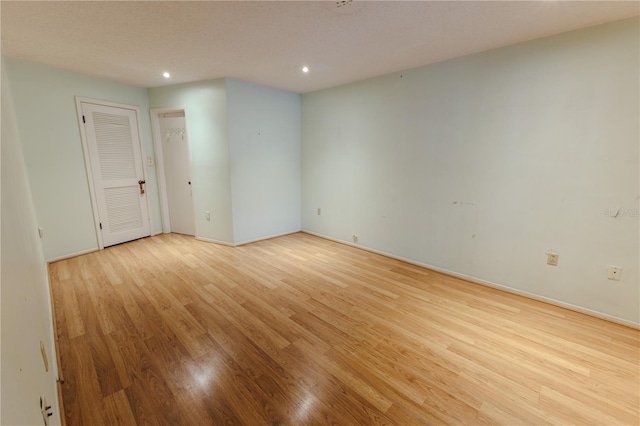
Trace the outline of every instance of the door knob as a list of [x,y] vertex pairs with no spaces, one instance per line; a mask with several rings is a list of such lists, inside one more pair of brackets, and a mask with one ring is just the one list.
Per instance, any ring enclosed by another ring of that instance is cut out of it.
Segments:
[[143,185],[147,182],[144,180],[139,180],[138,182],[140,190],[140,193],[141,195],[145,193],[145,191]]

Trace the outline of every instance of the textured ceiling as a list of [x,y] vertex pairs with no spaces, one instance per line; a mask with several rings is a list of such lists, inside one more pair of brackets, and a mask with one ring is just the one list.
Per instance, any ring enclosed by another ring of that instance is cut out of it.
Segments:
[[[340,7],[336,1],[267,2],[159,1],[155,2],[95,1],[64,2],[1,1],[1,22],[2,48],[3,54],[146,87],[152,87],[222,77],[231,77],[301,93],[355,81],[471,53],[638,15],[640,2],[516,1],[355,1]],[[173,75],[169,81],[160,76],[165,69]],[[303,64],[312,70],[306,75],[301,72]]]

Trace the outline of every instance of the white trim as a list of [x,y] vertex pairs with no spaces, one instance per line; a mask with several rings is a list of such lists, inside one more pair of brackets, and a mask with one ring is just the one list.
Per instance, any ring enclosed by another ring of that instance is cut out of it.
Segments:
[[235,247],[235,244],[223,241],[216,240],[207,238],[201,237],[196,236],[195,239],[199,241],[207,242],[212,243],[219,244],[232,247]]
[[69,254],[49,259],[45,260],[48,264],[56,262],[62,260],[75,257],[86,254],[94,252],[101,250],[100,248],[91,248],[93,249],[89,249]]
[[161,210],[162,224],[163,233],[171,233],[166,184],[166,179],[164,169],[164,162],[160,130],[159,114],[166,112],[164,108],[162,109],[151,109],[150,114],[155,155],[156,174],[158,185],[158,192]]
[[[146,157],[147,157],[144,145],[144,141],[142,135],[142,131],[140,109],[138,106],[133,106],[134,110],[135,110],[137,123],[139,141],[141,150],[143,178],[147,183],[149,180],[147,168]],[[149,236],[152,236],[154,227],[151,212],[151,205],[150,194],[148,190],[146,192],[146,197],[147,211],[149,227]],[[145,185],[145,188],[148,188],[148,185]]]
[[[52,371],[57,380],[60,376],[59,371],[60,370],[57,362],[58,358],[57,345],[56,335],[54,325],[55,319],[53,313],[54,305],[53,307],[52,289],[50,280],[49,269],[49,264],[47,263],[45,264],[46,274],[46,279],[48,294],[47,298],[48,306],[48,311],[47,313],[51,319],[50,338],[53,345],[55,360],[55,362],[49,362],[53,366]],[[57,397],[56,400],[57,403]]]
[[306,232],[299,229],[277,234],[268,236],[262,237],[256,239],[248,240],[236,243],[231,243],[212,239],[196,236],[195,239],[200,241],[209,242],[213,243],[220,244],[232,247],[236,247],[245,245],[257,242],[289,235],[301,232]]
[[[152,127],[152,131],[155,154],[156,173],[158,185],[158,192],[161,209],[162,223],[163,233],[170,233],[171,231],[169,210],[163,152],[162,145],[162,139],[159,116],[161,114],[175,112],[183,112],[185,121],[185,130],[188,154],[189,162],[189,173],[192,193],[196,183],[191,172],[193,160],[188,120],[188,112],[186,106],[177,107],[155,108],[150,110],[150,114]],[[195,235],[198,233],[197,222],[194,216]],[[195,204],[192,196],[193,211],[195,215]]]
[[283,233],[267,236],[251,240],[248,240],[236,243],[235,244],[236,247],[252,243],[270,239],[280,237],[297,233],[302,231],[299,229],[295,230],[294,230]]
[[543,302],[602,319],[619,324],[631,327],[636,329],[640,329],[640,322],[631,321],[593,310],[539,295],[492,282],[431,265],[363,246],[346,241],[333,238],[314,232],[302,229],[301,232],[318,237],[364,250],[370,252],[418,266],[478,284],[494,288]]
[[99,250],[104,249],[104,246],[101,233],[99,227],[100,219],[99,217],[94,185],[93,176],[91,168],[91,164],[85,127],[83,121],[82,102],[90,102],[90,100],[76,96],[75,100],[82,145],[86,172],[92,206],[94,220],[94,224],[97,240]]
[[56,380],[55,385],[55,391],[54,395],[55,405],[49,404],[58,408],[58,418],[62,421],[64,414],[62,409],[63,405],[61,399],[60,400],[61,393],[59,392],[61,384],[61,378],[59,360],[60,361],[56,327],[56,320],[54,316],[54,310],[52,286],[51,286],[49,270],[49,264],[45,262],[45,266],[47,290],[47,300],[48,304],[47,315],[51,320],[49,323],[49,333],[50,343],[52,346],[54,360],[49,362],[52,367],[52,372]]
[[[104,245],[100,229],[100,220],[98,211],[90,159],[87,138],[83,118],[82,104],[85,103],[131,110],[135,111],[136,117],[139,142],[141,151],[143,176],[144,180],[148,181],[148,176],[145,164],[146,154],[142,134],[140,118],[140,108],[137,106],[111,102],[76,96],[75,100],[85,163],[85,168],[89,185],[89,189],[94,219],[94,222],[99,250],[104,250]],[[153,233],[153,223],[151,215],[151,206],[149,193],[147,192],[146,200],[150,237]],[[71,257],[78,254],[68,256]]]
[[87,103],[104,106],[125,109],[136,110],[140,111],[138,106],[116,103],[108,101],[99,100],[77,96],[76,97],[76,103],[80,102],[81,103]]

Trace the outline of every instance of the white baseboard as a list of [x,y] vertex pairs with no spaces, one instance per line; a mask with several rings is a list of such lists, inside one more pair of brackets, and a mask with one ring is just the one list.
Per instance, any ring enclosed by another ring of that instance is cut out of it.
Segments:
[[301,232],[300,228],[295,230],[294,230],[283,233],[267,236],[256,239],[243,241],[236,243],[235,246],[239,246],[248,244],[260,241],[266,240],[296,233]]
[[65,255],[49,259],[46,260],[47,263],[51,263],[56,262],[62,260],[71,258],[90,253],[94,252],[99,251],[99,250],[98,246],[94,248],[78,252]]
[[301,232],[302,230],[299,229],[277,234],[276,234],[258,238],[257,239],[247,240],[235,243],[231,243],[202,237],[195,237],[195,239],[201,241],[214,243],[234,247],[236,247],[252,243],[270,239]]
[[337,239],[303,229],[301,232],[325,239],[357,248],[370,252],[401,261],[472,282],[529,298],[592,316],[637,329],[640,329],[640,322],[631,321],[600,312],[536,294],[524,291],[471,276],[459,273],[392,254],[363,246],[346,241]]
[[236,245],[235,244],[223,241],[208,238],[200,237],[196,236],[195,238],[196,240],[206,242],[220,244],[222,245],[234,247]]

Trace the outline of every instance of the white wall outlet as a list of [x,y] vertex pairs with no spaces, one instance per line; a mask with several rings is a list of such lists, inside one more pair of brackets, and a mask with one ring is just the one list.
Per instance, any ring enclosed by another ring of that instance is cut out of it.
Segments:
[[210,211],[206,211],[205,213],[205,217],[207,221],[210,221]]
[[355,243],[359,242],[358,241],[358,236],[355,234],[352,235],[353,241]]
[[154,165],[154,161],[152,156],[148,156],[147,158],[147,162],[148,166],[152,166]]
[[607,269],[608,273],[608,279],[610,280],[614,280],[619,281],[620,279],[621,272],[622,268],[618,266],[610,265],[609,265]]
[[559,255],[558,253],[551,252],[547,252],[547,264],[552,266],[556,266],[558,265]]
[[317,215],[321,215],[321,209],[319,206],[317,209]]
[[38,227],[39,238],[40,237],[42,240],[44,237],[44,229],[42,227]]

